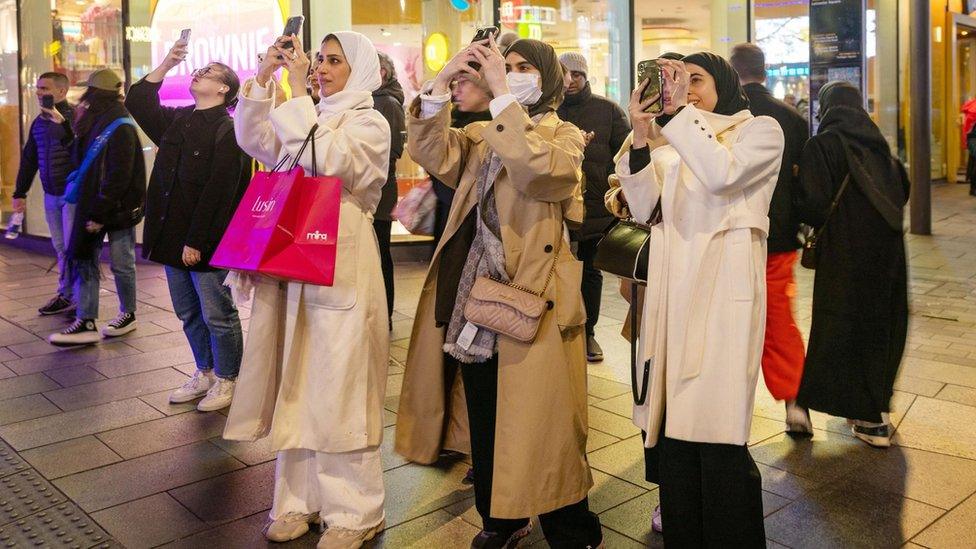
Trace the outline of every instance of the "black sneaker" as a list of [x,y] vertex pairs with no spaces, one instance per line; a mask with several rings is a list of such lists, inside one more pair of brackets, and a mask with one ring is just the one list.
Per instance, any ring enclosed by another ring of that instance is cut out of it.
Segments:
[[530,535],[533,529],[533,524],[531,520],[526,526],[508,535],[483,530],[472,540],[471,549],[513,549],[519,546],[522,541]]
[[593,335],[587,335],[586,340],[586,345],[587,361],[591,363],[600,362],[604,360],[604,354],[602,349]]
[[102,331],[102,335],[106,337],[106,338],[117,337],[127,334],[137,329],[135,313],[120,313],[117,318],[109,323]]
[[891,444],[891,426],[888,424],[869,424],[864,422],[856,421],[852,426],[852,433],[857,438],[876,448],[888,448]]
[[39,314],[43,316],[49,316],[64,313],[75,310],[75,304],[59,293],[57,296],[53,298],[45,305],[38,310]]
[[59,333],[53,334],[47,339],[51,345],[61,346],[90,345],[100,341],[101,337],[96,327],[94,319],[77,319],[74,323],[65,330]]

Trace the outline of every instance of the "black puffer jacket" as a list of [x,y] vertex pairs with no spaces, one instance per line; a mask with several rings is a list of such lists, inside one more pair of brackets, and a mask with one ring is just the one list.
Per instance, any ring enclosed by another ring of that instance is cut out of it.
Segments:
[[74,117],[74,109],[65,100],[56,105],[56,109],[65,117],[65,124],[58,124],[43,116],[35,118],[30,128],[29,136],[22,152],[20,165],[17,177],[14,198],[25,198],[32,185],[35,173],[39,173],[44,192],[49,195],[60,196],[64,194],[66,178],[73,169],[70,146],[73,135],[70,124]]
[[380,112],[388,122],[391,130],[391,141],[388,179],[383,189],[382,195],[374,217],[379,220],[390,221],[392,211],[396,205],[398,196],[396,174],[396,162],[402,155],[404,147],[405,115],[403,104],[405,97],[401,85],[396,80],[392,80],[373,93],[374,109]]
[[613,158],[622,146],[631,129],[626,113],[618,105],[606,98],[593,94],[588,82],[582,91],[573,95],[567,95],[558,110],[559,118],[575,125],[584,132],[594,132],[595,136],[584,151],[583,169],[585,181],[584,198],[586,210],[585,219],[579,235],[582,240],[601,237],[616,219],[605,207],[604,197],[609,188],[608,177],[614,171]]

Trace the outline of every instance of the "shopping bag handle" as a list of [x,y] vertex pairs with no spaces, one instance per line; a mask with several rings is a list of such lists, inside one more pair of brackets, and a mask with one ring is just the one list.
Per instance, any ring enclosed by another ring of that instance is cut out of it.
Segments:
[[[312,177],[317,176],[317,166],[316,149],[314,141],[314,135],[318,127],[317,123],[313,125],[294,159],[289,167],[289,171],[297,167],[301,157],[311,142],[312,168]],[[273,173],[280,171],[289,160],[293,158],[287,154],[278,161],[271,171]]]

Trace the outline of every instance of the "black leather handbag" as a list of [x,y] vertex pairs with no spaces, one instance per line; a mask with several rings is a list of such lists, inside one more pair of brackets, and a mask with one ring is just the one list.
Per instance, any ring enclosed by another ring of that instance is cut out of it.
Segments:
[[632,220],[623,220],[614,225],[611,229],[599,242],[594,260],[594,266],[598,269],[635,282],[645,286],[647,282],[647,269],[649,257],[649,243],[651,227],[661,221],[661,203],[660,198],[651,214],[651,219],[646,225]]

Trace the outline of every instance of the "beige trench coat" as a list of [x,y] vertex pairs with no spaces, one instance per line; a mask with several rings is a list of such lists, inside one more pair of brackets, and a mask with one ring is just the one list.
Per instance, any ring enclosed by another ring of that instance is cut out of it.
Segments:
[[534,344],[525,344],[500,336],[496,437],[491,507],[493,517],[522,518],[548,512],[582,500],[593,483],[585,455],[587,431],[587,401],[584,326],[585,316],[580,289],[582,264],[575,259],[565,238],[564,221],[582,217],[580,188],[583,141],[579,130],[550,113],[535,126],[521,107],[513,103],[489,123],[474,123],[460,130],[450,129],[450,114],[447,106],[429,120],[408,116],[409,152],[434,178],[459,184],[441,244],[435,252],[420,298],[407,360],[396,431],[396,451],[413,462],[434,463],[443,448],[468,452],[469,442],[461,376],[445,370],[442,348],[446,329],[435,325],[434,306],[441,247],[450,239],[476,204],[475,177],[490,146],[505,164],[494,184],[508,274],[516,284],[539,289],[557,257],[555,276],[545,295],[553,307],[545,314]]

